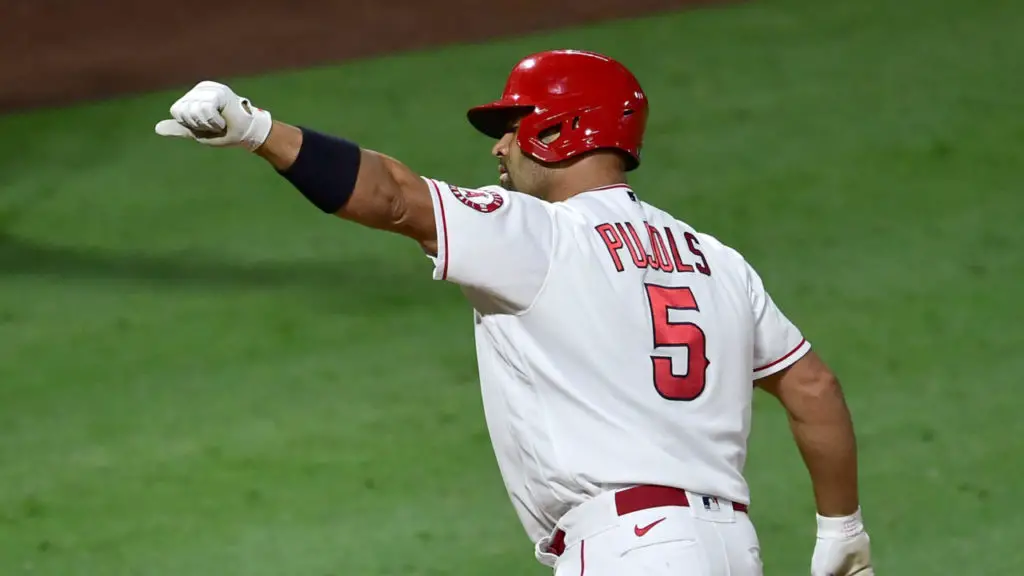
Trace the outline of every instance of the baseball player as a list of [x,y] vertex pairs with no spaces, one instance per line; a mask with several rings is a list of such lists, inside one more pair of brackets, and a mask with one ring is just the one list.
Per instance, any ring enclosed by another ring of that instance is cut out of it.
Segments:
[[755,269],[735,250],[643,200],[643,193],[627,185],[627,174],[639,167],[649,101],[634,76],[620,63],[593,52],[558,50],[531,55],[514,66],[500,100],[469,110],[469,123],[495,140],[500,185],[469,189],[419,175],[399,161],[341,138],[278,121],[221,83],[202,81],[171,106],[171,117],[155,125],[159,135],[191,139],[213,147],[242,147],[263,158],[323,213],[414,239],[433,262],[433,278],[458,283],[472,307],[485,416],[504,483],[540,562],[553,568],[556,576],[760,575],[762,571],[757,534],[748,515],[749,492],[743,473],[755,386],[780,399],[812,480],[817,508],[817,540],[811,561],[812,576],[873,575],[858,495],[856,446],[852,422],[838,382],[801,333],[772,300]]

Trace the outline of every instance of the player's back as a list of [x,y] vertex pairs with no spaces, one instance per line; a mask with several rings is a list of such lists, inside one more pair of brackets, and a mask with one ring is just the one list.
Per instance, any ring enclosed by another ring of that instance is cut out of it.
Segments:
[[[509,254],[491,249],[492,258],[472,267],[457,271],[476,312],[477,350],[485,412],[503,477],[523,521],[537,535],[549,529],[558,516],[587,497],[616,486],[642,484],[674,486],[743,503],[750,502],[743,475],[753,383],[760,358],[775,359],[804,344],[798,333],[770,303],[756,274],[736,251],[639,199],[629,187],[615,186],[583,193],[561,203],[547,203],[515,193],[454,191],[455,195],[481,194],[505,197],[492,212],[500,215],[476,233],[476,243],[494,242]],[[448,237],[442,262],[456,266],[458,245]],[[461,212],[450,210],[455,225],[463,228]],[[467,241],[461,245],[463,253],[479,249]]]
[[555,207],[555,251],[548,283],[529,313],[518,320],[546,362],[531,366],[544,391],[550,438],[563,468],[580,476],[577,481],[596,485],[642,483],[673,485],[746,503],[749,496],[742,476],[752,391],[754,321],[745,266],[738,254],[659,209],[640,201],[629,188],[587,192]]

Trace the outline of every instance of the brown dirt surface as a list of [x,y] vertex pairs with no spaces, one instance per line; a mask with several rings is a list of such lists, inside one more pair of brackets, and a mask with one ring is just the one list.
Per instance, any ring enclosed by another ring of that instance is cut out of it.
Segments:
[[66,0],[0,0],[0,111],[57,105],[173,86],[196,78],[265,72],[454,43],[471,42],[615,18],[643,15],[723,0],[521,0],[504,4],[467,0],[178,0],[169,3],[150,0],[70,1]]

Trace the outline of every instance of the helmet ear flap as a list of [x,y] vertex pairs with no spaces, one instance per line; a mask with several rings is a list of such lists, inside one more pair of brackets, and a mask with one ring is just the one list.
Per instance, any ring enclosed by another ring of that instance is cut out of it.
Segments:
[[517,143],[522,152],[534,159],[541,162],[551,164],[564,159],[561,150],[564,146],[569,132],[566,128],[567,123],[562,114],[557,116],[539,118],[527,116],[520,123],[517,136]]
[[603,131],[602,126],[610,124],[606,117],[612,110],[602,107],[593,107],[582,104],[560,113],[538,118],[529,116],[525,117],[519,126],[518,143],[521,150],[533,158],[549,164],[565,160],[604,146],[594,138]]

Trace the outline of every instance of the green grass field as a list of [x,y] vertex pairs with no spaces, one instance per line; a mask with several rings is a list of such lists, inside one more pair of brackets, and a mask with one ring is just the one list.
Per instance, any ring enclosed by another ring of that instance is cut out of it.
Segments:
[[[430,263],[411,242],[322,216],[256,158],[155,137],[151,128],[180,93],[178,89],[149,96],[0,118],[0,450],[0,575],[281,575],[541,574],[497,476],[478,396],[470,311],[455,287],[430,280]],[[257,78],[223,79],[280,118],[340,133],[401,158],[421,172],[469,186],[494,182],[488,142],[465,123],[464,108],[496,96],[512,63],[529,51],[566,45],[606,51],[633,67],[653,101],[644,163],[632,182],[645,197],[746,253],[779,301],[841,375],[855,416],[861,445],[863,501],[879,574],[1024,574],[1024,506],[1014,489],[1024,470],[1022,287],[1024,283],[1024,106],[1024,36],[1024,4],[1007,0],[873,0],[829,4],[808,0],[760,0],[748,5],[615,23],[471,47],[459,47]],[[778,406],[759,394],[748,471],[768,575],[806,574],[813,543],[814,510],[808,481]]]

